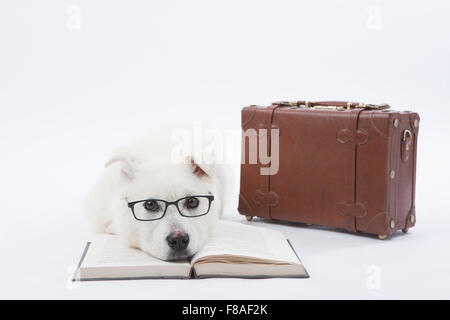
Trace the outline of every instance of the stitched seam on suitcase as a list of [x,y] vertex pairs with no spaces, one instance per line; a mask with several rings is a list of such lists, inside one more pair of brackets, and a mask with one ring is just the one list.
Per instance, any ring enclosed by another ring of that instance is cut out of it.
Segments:
[[[398,210],[399,203],[398,198],[400,183],[400,171],[401,159],[400,154],[401,132],[401,127],[400,124],[396,131],[396,137],[393,144],[395,149],[393,153],[394,153],[395,157],[394,159],[395,163],[395,169],[396,177],[394,178],[395,188],[395,194],[394,198],[395,204],[395,208],[394,215],[392,219],[396,222],[398,221],[398,214],[399,208]],[[398,118],[400,118],[400,115],[398,115]]]
[[418,128],[414,135],[414,139],[415,139],[413,147],[414,147],[413,159],[413,163],[412,180],[413,178],[412,185],[412,196],[411,198],[412,200],[410,212],[407,217],[407,220],[405,224],[405,228],[408,224],[409,218],[411,217],[408,216],[414,213],[415,216],[415,212],[413,212],[413,208],[415,208],[415,196],[416,176],[416,168],[417,154],[418,134]]
[[[282,106],[274,106],[274,107],[264,110],[265,113],[263,117],[264,121],[264,125],[266,126],[267,148],[267,153],[270,158],[272,155],[271,151],[272,145],[271,146],[272,133],[271,131],[272,127],[275,110]],[[273,219],[271,212],[271,205],[269,200],[269,196],[271,191],[271,183],[270,179],[271,175],[270,173],[266,176],[261,175],[260,182],[261,180],[261,190],[266,193],[265,195],[267,200],[264,209],[269,219]]]
[[[357,179],[358,165],[357,167],[358,161],[358,157],[359,145],[357,139],[355,139],[355,145],[354,166],[354,188],[353,186],[354,193],[353,197],[354,197],[353,201],[355,206],[358,201],[357,192]],[[359,128],[359,122],[361,114],[365,111],[363,108],[362,110],[358,112],[356,119],[356,125],[355,134],[358,132]],[[354,230],[358,232],[357,218],[355,215],[354,220]]]
[[[404,227],[407,228],[409,223],[410,223],[410,215],[413,214],[413,209],[415,206],[415,186],[416,174],[415,176],[416,170],[416,155],[417,149],[418,131],[416,131],[413,135],[414,142],[413,145],[414,150],[413,151],[413,157],[412,162],[413,160],[411,176],[412,177],[411,188],[411,203],[410,208],[406,217]],[[411,131],[414,132],[414,129],[410,127]],[[411,121],[409,116],[409,118],[409,124]]]
[[[354,170],[353,193],[353,201],[354,205],[356,205],[357,199],[357,169],[358,149],[358,144],[356,138],[355,140],[354,160]],[[357,115],[356,120],[356,124],[355,135],[359,127],[359,117],[362,112],[361,110]],[[353,222],[354,224],[354,230],[357,231],[357,228],[356,215]]]
[[[395,199],[396,195],[395,192],[396,190],[394,182],[389,176],[391,170],[395,169],[395,151],[394,153],[396,134],[394,129],[394,132],[390,135],[389,140],[389,153],[390,157],[389,166],[386,168],[388,169],[386,173],[387,175],[388,186],[388,190],[387,194],[389,198],[388,204],[387,217],[391,217],[393,214],[393,210],[395,213]],[[387,220],[386,223],[390,223]]]

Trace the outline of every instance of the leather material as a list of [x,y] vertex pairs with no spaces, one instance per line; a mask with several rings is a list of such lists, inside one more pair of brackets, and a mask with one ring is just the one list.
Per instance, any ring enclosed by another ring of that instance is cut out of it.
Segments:
[[[258,163],[250,165],[248,157],[249,150],[248,139],[243,140],[243,151],[247,158],[242,162],[239,204],[239,212],[244,215],[257,216],[264,218],[299,222],[336,227],[355,232],[363,232],[381,235],[389,235],[400,229],[409,228],[415,225],[415,179],[418,127],[419,117],[417,113],[409,112],[388,111],[385,104],[378,108],[374,104],[366,108],[356,107],[347,109],[329,108],[299,108],[287,103],[279,103],[268,107],[252,106],[242,109],[242,127],[244,132],[250,129],[258,130],[264,128],[269,136],[271,128],[279,128],[279,171],[273,175],[260,175],[260,169],[271,165]],[[341,107],[344,102],[319,102],[315,105]],[[270,139],[259,139],[259,143],[268,143],[267,150],[271,150]],[[305,104],[301,100],[296,106]]]

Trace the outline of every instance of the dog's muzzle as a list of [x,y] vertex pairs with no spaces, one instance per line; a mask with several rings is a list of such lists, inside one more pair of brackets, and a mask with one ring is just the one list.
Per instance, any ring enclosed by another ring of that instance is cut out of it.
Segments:
[[174,252],[178,253],[183,251],[188,247],[189,241],[189,235],[182,231],[178,231],[178,230],[169,234],[166,239],[169,246]]

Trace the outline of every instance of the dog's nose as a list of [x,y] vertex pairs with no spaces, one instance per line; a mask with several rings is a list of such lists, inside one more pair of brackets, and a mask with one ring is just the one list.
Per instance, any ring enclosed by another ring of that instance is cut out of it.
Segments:
[[187,233],[183,232],[172,232],[166,239],[170,248],[175,251],[180,252],[186,249],[189,243],[189,236]]

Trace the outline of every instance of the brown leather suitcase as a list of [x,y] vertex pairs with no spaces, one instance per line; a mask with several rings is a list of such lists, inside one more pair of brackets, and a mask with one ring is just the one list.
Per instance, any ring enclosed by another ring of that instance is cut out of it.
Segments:
[[[367,105],[355,103],[334,101],[320,102],[297,101],[293,102],[277,102],[268,107],[250,106],[242,109],[243,140],[239,205],[238,211],[250,221],[254,215],[265,219],[290,221],[341,228],[349,231],[375,234],[383,240],[398,230],[408,231],[416,223],[415,204],[415,178],[418,130],[420,118],[416,112],[391,110],[388,105]],[[258,156],[256,161],[252,157],[250,132],[256,133]],[[268,164],[268,158],[261,159],[261,154],[272,158]],[[278,153],[278,166],[273,160]]]

